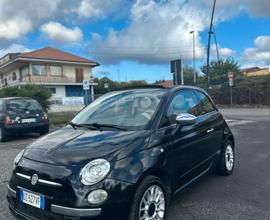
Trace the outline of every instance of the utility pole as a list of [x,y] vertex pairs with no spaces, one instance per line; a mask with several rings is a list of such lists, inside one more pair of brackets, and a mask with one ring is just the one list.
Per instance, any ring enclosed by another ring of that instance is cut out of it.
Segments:
[[[184,79],[183,68],[183,64],[181,62],[181,85],[184,85]],[[182,59],[181,58],[181,60],[182,60]]]
[[190,34],[194,35],[193,36],[193,75],[194,73],[193,77],[193,81],[195,86],[196,84],[196,68],[195,53],[195,31],[193,30],[194,31],[190,31]]
[[208,41],[207,56],[207,67],[206,71],[207,77],[207,89],[209,92],[210,84],[210,76],[209,65],[210,53],[211,39],[213,24],[214,15],[216,3],[216,0],[214,0],[214,4],[213,5],[211,19],[210,26],[208,34]]

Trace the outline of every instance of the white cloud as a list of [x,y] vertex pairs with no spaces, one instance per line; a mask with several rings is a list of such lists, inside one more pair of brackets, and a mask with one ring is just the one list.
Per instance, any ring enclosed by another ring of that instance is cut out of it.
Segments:
[[[255,17],[269,17],[270,15],[270,7],[269,0],[221,0],[217,0],[216,5],[216,10],[218,18],[222,20],[222,19],[226,19],[230,18],[239,14],[239,12],[244,11],[251,15]],[[196,2],[198,3],[196,4],[204,4],[208,6],[208,8],[211,8],[213,4],[213,1],[205,0],[199,0],[201,1],[195,0],[190,0]]]
[[[119,13],[119,9],[121,6],[126,4],[127,0],[107,0],[103,1],[97,0],[76,0],[78,1],[70,0],[48,0],[44,1],[30,0],[0,0],[0,38],[2,45],[4,40],[9,44],[11,40],[20,39],[32,31],[38,29],[42,24],[47,23],[52,20],[61,23],[64,21],[71,23],[76,27],[81,22],[81,18],[90,19],[93,17],[97,19],[101,19],[113,14],[114,13]],[[77,35],[80,32],[76,29]]]
[[26,52],[28,52],[31,50],[23,45],[17,44],[11,44],[9,47],[0,49],[0,57],[1,57],[7,54],[8,53]]
[[98,0],[83,0],[79,2],[78,6],[75,11],[78,15],[81,18],[98,19],[102,19],[110,15],[115,12],[119,13],[121,14],[125,8],[127,4],[128,0],[102,0],[104,1]]
[[12,20],[0,21],[0,40],[9,40],[18,39],[22,37],[23,37],[23,35],[29,32],[32,28],[32,24],[30,20],[19,19],[16,19]]
[[[182,56],[185,59],[192,59],[192,48],[193,44],[190,30],[203,31],[208,24],[207,20],[208,14],[198,10],[190,5],[183,2],[185,1],[164,1],[158,2],[151,0],[137,0],[134,4],[131,10],[130,23],[128,27],[120,31],[110,29],[107,38],[102,38],[99,34],[95,33],[92,35],[93,41],[90,47],[92,53],[94,53],[98,60],[102,60],[108,63],[113,63],[125,59],[138,61],[142,63],[165,63],[172,59],[178,58]],[[204,50],[198,32],[195,36],[196,54],[196,58],[202,58]]]
[[51,21],[41,26],[41,31],[50,39],[56,42],[63,43],[77,43],[81,40],[83,36],[82,32],[79,27],[69,28],[68,28],[57,22],[53,22]]
[[258,50],[263,51],[270,51],[270,36],[260,36],[255,39],[255,45],[257,49],[258,47]]
[[[225,58],[225,59],[234,55],[236,52],[230,48],[222,47],[219,45],[218,46],[218,50],[220,58]],[[211,46],[211,55],[215,57],[217,56],[217,51],[216,46],[217,45],[213,44]]]
[[[192,38],[189,32],[192,29],[199,31],[205,31],[208,29],[211,10],[213,1],[207,0],[123,0],[50,0],[45,1],[27,0],[0,0],[0,34],[1,46],[6,46],[24,38],[27,34],[40,28],[41,25],[45,30],[46,36],[58,42],[64,43],[77,42],[82,39],[82,31],[78,28],[82,22],[93,22],[93,20],[98,20],[108,18],[113,19],[117,16],[121,16],[129,14],[125,26],[122,30],[116,30],[112,29],[108,31],[108,36],[104,37],[94,33],[91,48],[99,59],[109,62],[116,62],[123,59],[136,60],[147,63],[161,63],[171,59],[180,57],[181,55],[187,59],[192,58]],[[215,24],[236,16],[243,10],[253,16],[270,16],[270,7],[269,0],[218,0],[215,18]],[[205,57],[205,51],[200,38],[199,34],[196,34],[196,55],[199,59]],[[232,52],[225,48],[220,52],[228,55]],[[62,25],[63,23],[67,24],[71,24],[73,28],[68,28]],[[54,20],[58,25],[47,26]],[[59,29],[68,34],[64,38]]]
[[257,65],[266,66],[270,66],[270,36],[260,36],[256,38],[254,42],[255,46],[254,48],[246,48],[242,55],[242,60],[245,65],[254,65],[259,66]]

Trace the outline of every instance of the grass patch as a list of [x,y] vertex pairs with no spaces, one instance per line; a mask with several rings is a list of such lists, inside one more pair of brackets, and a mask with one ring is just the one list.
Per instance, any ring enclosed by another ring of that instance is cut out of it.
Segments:
[[62,125],[66,124],[71,121],[76,114],[75,112],[70,112],[66,113],[68,112],[62,113],[52,113],[52,112],[48,114],[49,116],[50,126],[53,127],[60,125]]

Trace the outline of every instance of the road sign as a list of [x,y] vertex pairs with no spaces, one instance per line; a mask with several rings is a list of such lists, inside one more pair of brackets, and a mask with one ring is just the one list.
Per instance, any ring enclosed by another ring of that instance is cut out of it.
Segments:
[[233,84],[233,78],[229,78],[229,86],[231,86],[232,88]]
[[229,86],[233,86],[233,72],[229,72],[228,74]]
[[109,83],[107,82],[104,83],[104,88],[107,89],[109,88]]
[[177,73],[178,71],[178,74],[181,70],[181,59],[177,59],[179,60],[172,60],[171,63],[171,73]]
[[231,77],[233,80],[233,72],[229,72],[228,75],[229,80]]
[[89,90],[89,80],[83,80],[83,89],[85,90]]
[[[182,71],[181,64],[182,66],[181,61],[181,59],[177,59],[179,60],[173,60],[170,62],[171,68],[171,73],[175,74],[174,75],[174,85],[180,85],[180,80],[183,85],[183,76],[181,74],[182,74],[181,69]],[[181,77],[179,76],[181,75]]]
[[233,82],[233,72],[229,72],[228,75],[229,84],[230,92],[230,103],[232,106],[233,102],[233,96],[232,92]]

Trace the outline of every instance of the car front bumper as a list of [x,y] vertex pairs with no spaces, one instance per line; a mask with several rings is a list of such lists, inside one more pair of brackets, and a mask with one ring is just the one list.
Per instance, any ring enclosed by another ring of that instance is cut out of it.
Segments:
[[[63,178],[63,182],[56,178],[62,185],[52,185],[53,179],[48,178],[48,174],[52,175],[56,175],[56,172],[65,173],[65,171],[61,170],[56,171],[55,167],[47,164],[41,171],[37,171],[40,163],[30,162],[26,160],[28,165],[36,169],[35,173],[39,174],[40,182],[35,186],[32,185],[29,178],[33,172],[24,167],[14,171],[8,186],[8,190],[7,197],[12,214],[16,216],[20,219],[33,219],[76,220],[80,220],[89,219],[94,220],[127,219],[128,212],[131,199],[135,190],[135,185],[128,183],[108,178],[96,185],[88,187],[81,185],[73,179]],[[34,193],[41,194],[45,197],[45,205],[44,209],[39,209],[23,203],[20,200],[20,190],[23,189],[28,190]],[[88,203],[87,200],[87,195],[92,191],[97,189],[104,189],[108,194],[108,199],[103,204],[95,206]],[[25,175],[25,177],[18,176],[18,171],[20,172],[29,173],[29,176]],[[42,181],[47,178],[48,182]]]
[[[50,217],[54,219],[66,219],[64,218],[73,219],[78,219],[86,217],[88,218],[91,217],[96,217],[101,215],[102,209],[100,208],[73,208],[67,207],[51,204],[51,212]],[[13,215],[14,215],[19,218],[27,219],[41,219],[37,216],[31,216],[31,214],[19,209],[16,207],[17,193],[16,191],[12,189],[8,185],[8,195],[9,207]],[[50,216],[46,216],[46,212],[43,213],[43,218],[49,217]]]

